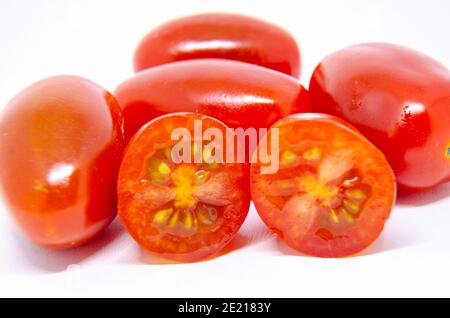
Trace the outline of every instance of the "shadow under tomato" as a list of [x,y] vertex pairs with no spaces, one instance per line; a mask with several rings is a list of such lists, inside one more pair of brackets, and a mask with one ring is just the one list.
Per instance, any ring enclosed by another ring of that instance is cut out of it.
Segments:
[[414,236],[405,232],[399,233],[395,235],[383,235],[368,247],[362,251],[356,254],[350,257],[359,257],[378,254],[406,248],[417,245],[423,243],[424,239],[421,239],[416,236]]
[[212,257],[204,261],[206,261],[214,259],[247,247],[249,247],[258,243],[264,241],[273,237],[272,233],[269,230],[262,222],[263,221],[258,220],[258,222],[254,222],[248,227],[240,232],[245,232],[246,234],[239,233],[234,237],[232,241],[219,252]]
[[[344,257],[342,258],[348,258],[361,257],[383,253],[405,248],[423,243],[425,239],[414,236],[406,229],[404,231],[400,231],[399,232],[397,228],[395,231],[391,231],[387,230],[373,243],[363,250],[355,254]],[[283,256],[311,257],[315,257],[300,252],[290,247],[280,240],[276,240],[275,247]]]
[[124,231],[119,222],[115,220],[101,233],[90,241],[81,246],[70,249],[49,249],[35,245],[27,240],[22,236],[17,235],[17,239],[18,249],[23,252],[24,256],[32,267],[45,272],[59,272],[67,270],[70,265],[77,264],[98,252],[117,239]]
[[[241,234],[237,234],[228,245],[224,247],[221,251],[208,258],[204,259],[194,262],[189,262],[194,263],[207,262],[216,259],[220,257],[238,250],[248,245],[253,240],[249,237]],[[140,250],[138,261],[143,264],[158,265],[165,265],[170,264],[174,265],[179,264],[186,264],[186,263],[174,261],[169,259],[164,258],[150,252],[149,252],[142,248],[138,247]]]
[[[246,248],[272,238],[273,235],[259,218],[254,211],[250,211],[249,215],[247,218],[238,234],[231,240],[231,242],[220,251],[211,257],[192,263],[206,262],[211,261],[244,248]],[[185,264],[182,263],[166,259],[145,250],[146,249],[141,248],[136,245],[136,248],[140,248],[138,253],[137,262],[145,264],[159,265],[166,264]]]
[[427,205],[431,203],[440,201],[450,196],[450,183],[446,183],[427,190],[413,193],[402,194],[398,194],[397,199],[397,204],[400,206],[422,206]]
[[275,238],[275,245],[277,249],[282,255],[283,256],[290,256],[305,257],[309,257],[311,256],[302,253],[290,247],[286,244],[278,239]]

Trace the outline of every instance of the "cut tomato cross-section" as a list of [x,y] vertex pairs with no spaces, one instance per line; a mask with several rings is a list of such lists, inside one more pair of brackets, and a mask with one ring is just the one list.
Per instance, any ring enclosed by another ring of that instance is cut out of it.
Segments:
[[[287,117],[276,123],[272,128],[279,128],[279,170],[274,174],[262,174],[261,162],[252,163],[251,174],[251,186],[252,198],[259,214],[271,230],[291,247],[306,254],[323,257],[340,257],[356,253],[365,248],[379,236],[392,208],[395,197],[395,182],[393,173],[383,154],[360,134],[343,121],[333,116],[318,114],[300,114]],[[265,138],[269,139],[271,131]]]
[[[145,126],[134,136],[127,149],[120,169],[118,185],[120,219],[134,239],[147,250],[178,261],[194,261],[214,255],[236,235],[248,212],[250,197],[248,186],[248,165],[219,162],[208,160],[211,154],[204,145],[210,141],[194,140],[188,142],[193,162],[178,162],[173,157],[174,146],[180,141],[171,139],[172,131],[177,128],[186,128],[194,135],[194,120],[201,120],[203,129],[217,128],[225,135],[228,128],[217,120],[204,115],[189,113],[175,113],[157,118]],[[201,162],[193,163],[197,152],[201,152]],[[223,147],[232,146],[224,143]]]

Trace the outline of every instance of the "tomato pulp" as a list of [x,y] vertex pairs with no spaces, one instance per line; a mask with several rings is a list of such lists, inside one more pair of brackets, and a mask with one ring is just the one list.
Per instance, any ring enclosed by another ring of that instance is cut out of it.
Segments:
[[[248,165],[222,162],[208,159],[212,156],[210,148],[203,147],[206,142],[205,136],[188,142],[189,158],[200,155],[201,162],[178,162],[173,159],[172,153],[178,142],[171,139],[171,135],[175,128],[183,127],[193,134],[195,120],[201,121],[203,129],[213,128],[225,135],[228,129],[224,124],[208,116],[191,113],[175,113],[156,118],[143,127],[131,140],[126,150],[119,174],[118,188],[119,204],[119,217],[131,236],[144,248],[161,256],[179,261],[196,261],[211,256],[221,250],[236,234],[248,213],[250,198],[248,187]],[[227,142],[220,147],[234,147]]]
[[354,125],[386,155],[396,174],[400,191],[414,191],[429,188],[450,180],[450,73],[448,69],[434,60],[418,52],[392,44],[373,43],[352,46],[334,53],[327,57],[318,65],[311,79],[310,90],[314,110],[339,116],[347,120]]
[[309,94],[298,81],[291,77],[281,73],[251,64],[233,61],[209,59],[203,60],[183,61],[159,66],[138,73],[133,77],[123,83],[116,89],[115,94],[122,108],[125,121],[125,135],[127,141],[143,125],[155,117],[172,112],[196,112],[212,116],[220,120],[230,127],[235,128],[241,127],[268,128],[277,120],[294,112],[310,111]]
[[277,26],[251,17],[233,14],[210,13],[184,17],[166,23],[148,33],[141,42],[136,50],[134,58],[134,67],[137,72],[158,65],[176,61],[203,58],[221,58],[241,61],[259,65],[269,68],[297,77],[300,73],[300,53],[295,40],[290,34]]
[[[262,162],[251,163],[251,191],[252,199],[260,216],[273,233],[291,247],[306,254],[322,257],[341,257],[357,253],[372,243],[380,234],[393,206],[395,195],[395,181],[393,173],[383,154],[359,133],[339,118],[323,114],[295,114],[280,120],[272,128],[279,128],[279,171],[273,174],[261,174]],[[265,138],[269,141],[273,131],[269,130]]]
[[116,195],[115,188],[118,170],[124,145],[122,129],[123,121],[120,110],[114,97],[101,87],[85,79],[74,76],[56,76],[39,81],[18,94],[4,109],[0,121],[0,184],[4,194],[6,203],[19,226],[31,240],[38,244],[49,247],[62,248],[75,246],[87,241],[109,224],[116,215]]

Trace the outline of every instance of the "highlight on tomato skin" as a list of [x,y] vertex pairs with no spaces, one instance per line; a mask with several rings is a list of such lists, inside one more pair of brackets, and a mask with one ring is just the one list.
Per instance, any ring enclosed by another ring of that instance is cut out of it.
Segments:
[[125,136],[127,141],[147,122],[159,116],[174,112],[193,112],[205,114],[218,119],[231,128],[268,128],[277,120],[292,113],[311,111],[309,95],[306,89],[295,79],[279,72],[255,65],[236,61],[213,59],[200,59],[198,60],[182,61],[158,66],[142,71],[120,84],[114,93],[122,109],[125,121]]
[[135,51],[134,62],[134,68],[136,72],[158,65],[177,61],[204,58],[218,58],[234,60],[255,64],[275,70],[299,78],[301,61],[299,48],[295,40],[288,32],[273,24],[251,17],[236,14],[218,13],[207,13],[179,18],[165,23],[154,29],[144,37]]
[[[305,113],[292,115],[282,119],[273,125],[279,131],[279,170],[273,174],[263,174],[261,169],[264,165],[260,160],[252,164],[250,178],[252,199],[259,215],[275,236],[299,252],[318,257],[343,257],[358,253],[375,241],[382,231],[385,223],[389,216],[395,200],[396,188],[394,175],[390,166],[381,152],[357,131],[341,119],[330,115]],[[264,137],[270,144],[272,130]]]
[[7,208],[20,229],[34,243],[51,248],[67,248],[77,246],[89,241],[103,230],[115,218],[117,210],[116,184],[118,171],[124,146],[123,121],[118,104],[113,96],[103,88],[88,80],[80,77],[66,75],[47,78],[32,84],[14,97],[2,111],[0,118],[0,185]]
[[396,175],[399,192],[414,192],[434,187],[450,180],[450,72],[448,68],[437,61],[415,50],[389,43],[362,43],[339,50],[324,58],[316,68],[312,76],[309,87],[314,112],[321,112],[339,116],[351,123],[383,152],[390,163]]
[[[230,163],[221,162],[212,157],[212,151],[205,146],[210,142],[202,137],[196,137],[191,141],[186,141],[190,157],[200,156],[201,162],[194,163],[186,162],[176,163],[171,154],[179,141],[171,138],[173,130],[184,126],[193,135],[195,121],[201,121],[203,129],[213,128],[225,135],[229,130],[224,124],[208,116],[192,113],[173,113],[156,118],[140,129],[128,145],[120,169],[117,188],[119,200],[119,216],[122,223],[135,241],[145,249],[159,256],[181,262],[194,262],[214,256],[234,238],[245,219],[248,212],[250,201],[248,164]],[[223,147],[231,147],[230,142],[224,140]]]

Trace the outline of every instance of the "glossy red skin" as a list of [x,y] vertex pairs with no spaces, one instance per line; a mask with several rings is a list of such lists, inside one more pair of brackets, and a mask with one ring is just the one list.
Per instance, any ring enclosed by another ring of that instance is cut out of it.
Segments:
[[162,257],[180,262],[194,262],[214,256],[234,238],[246,218],[250,203],[249,178],[249,166],[245,164],[231,163],[222,164],[216,172],[221,173],[223,177],[219,183],[205,184],[206,196],[208,200],[212,202],[218,199],[229,202],[226,206],[231,208],[225,210],[219,219],[223,220],[222,224],[214,230],[204,228],[189,236],[181,236],[167,233],[154,226],[150,220],[154,217],[154,212],[168,205],[174,208],[174,199],[166,199],[171,193],[167,185],[162,187],[163,191],[156,193],[157,188],[145,174],[145,163],[158,149],[177,142],[171,142],[170,134],[174,128],[183,127],[189,129],[193,135],[193,120],[201,120],[203,129],[212,128],[222,131],[224,137],[228,128],[221,122],[211,117],[194,113],[174,113],[156,118],[140,129],[134,136],[127,147],[120,169],[117,187],[119,202],[119,217],[121,222],[136,242],[149,251]]
[[334,53],[324,59],[315,70],[310,83],[310,92],[314,110],[339,116],[347,120],[354,125],[370,140],[385,153],[396,174],[399,190],[405,192],[415,191],[432,187],[450,180],[450,88],[450,73],[448,69],[436,61],[416,51],[393,44],[373,43],[352,46]]
[[108,225],[116,216],[116,195],[115,188],[124,142],[122,129],[123,119],[120,113],[120,109],[114,97],[101,87],[85,79],[74,76],[55,76],[40,81],[30,86],[17,95],[3,110],[0,122],[0,182],[6,204],[18,225],[30,240],[40,245],[53,248],[65,248],[80,245],[93,237]]
[[171,112],[196,112],[212,116],[222,121],[229,127],[256,128],[269,127],[277,120],[294,112],[305,112],[310,110],[309,94],[297,80],[284,74],[258,66],[240,62],[214,59],[204,59],[202,60],[182,61],[159,66],[138,73],[133,77],[122,83],[115,91],[115,95],[123,111],[125,122],[125,136],[128,141],[138,129],[152,119]]
[[233,14],[216,14],[212,13],[185,17],[170,21],[156,28],[146,35],[136,50],[134,58],[134,71],[140,71],[158,65],[176,61],[203,58],[221,58],[241,61],[259,65],[276,70],[298,78],[300,74],[300,53],[295,40],[289,33],[275,25],[255,18]]

